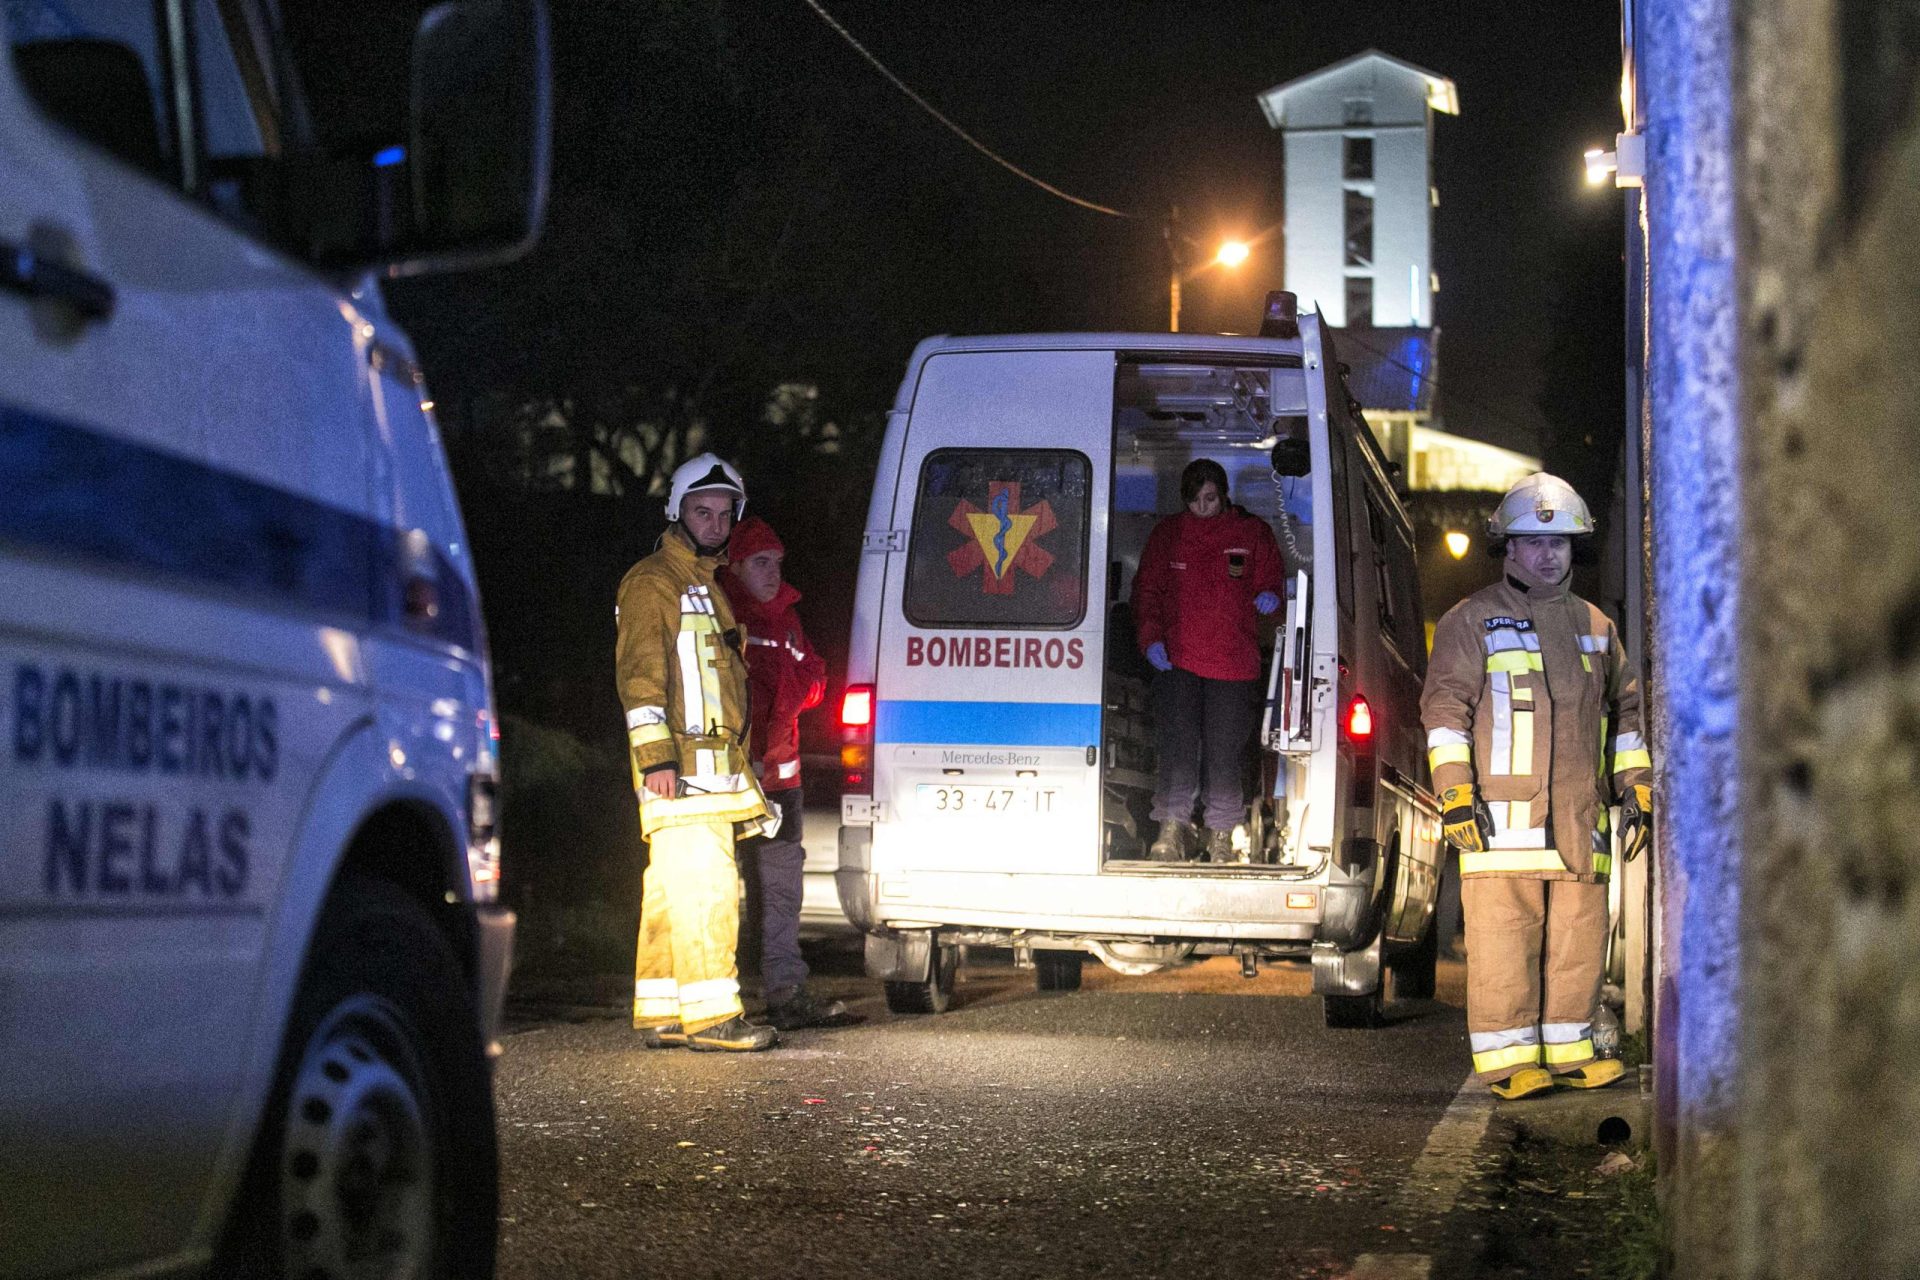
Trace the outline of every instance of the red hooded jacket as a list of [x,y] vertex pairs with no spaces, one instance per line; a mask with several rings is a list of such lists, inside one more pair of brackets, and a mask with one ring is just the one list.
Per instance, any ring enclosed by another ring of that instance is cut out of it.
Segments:
[[760,766],[763,791],[775,794],[801,785],[798,714],[818,704],[824,692],[826,665],[807,639],[793,606],[802,596],[791,584],[783,582],[771,602],[762,603],[725,567],[717,575],[737,620],[746,629],[750,704],[753,728],[752,750],[755,763]]
[[1138,645],[1143,652],[1155,642],[1164,643],[1173,666],[1213,680],[1248,680],[1261,674],[1254,598],[1262,592],[1280,593],[1284,579],[1284,563],[1271,526],[1234,505],[1214,516],[1203,518],[1184,511],[1159,521],[1148,538],[1134,582],[1132,606]]

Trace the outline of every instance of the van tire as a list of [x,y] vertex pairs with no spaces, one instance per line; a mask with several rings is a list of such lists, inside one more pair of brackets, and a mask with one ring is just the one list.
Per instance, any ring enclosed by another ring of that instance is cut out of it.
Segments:
[[1082,983],[1084,954],[1078,951],[1048,950],[1036,950],[1033,954],[1037,990],[1044,992],[1070,992],[1080,990]]
[[[490,1072],[468,983],[449,943],[422,905],[391,882],[347,872],[332,890],[313,937],[253,1153],[214,1275],[287,1278],[346,1273],[335,1254],[387,1249],[385,1272],[446,1279],[493,1274],[497,1239],[498,1167]],[[368,1159],[379,1162],[370,1188],[365,1177]]]
[[1339,995],[1323,995],[1325,1026],[1334,1029],[1372,1029],[1383,1025],[1383,991],[1377,987],[1371,994],[1357,996]]
[[1397,956],[1389,956],[1388,965],[1395,999],[1433,999],[1437,985],[1438,933],[1436,912],[1430,916],[1420,941]]
[[959,946],[952,944],[936,944],[930,950],[930,975],[926,981],[886,981],[884,985],[886,1003],[890,1012],[897,1014],[937,1014],[946,1012],[951,1004],[959,958]]

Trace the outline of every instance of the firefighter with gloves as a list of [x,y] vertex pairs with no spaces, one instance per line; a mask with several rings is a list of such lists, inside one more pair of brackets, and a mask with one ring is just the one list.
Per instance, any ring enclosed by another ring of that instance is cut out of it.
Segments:
[[1493,546],[1504,549],[1502,579],[1454,606],[1437,625],[1422,701],[1434,786],[1440,797],[1445,838],[1459,850],[1468,956],[1468,1018],[1474,1070],[1503,1099],[1521,1098],[1556,1087],[1602,1087],[1622,1074],[1618,1060],[1597,1060],[1590,1033],[1603,974],[1612,854],[1608,831],[1608,802],[1621,805],[1620,850],[1629,861],[1651,843],[1651,760],[1644,735],[1640,692],[1611,619],[1569,590],[1573,539],[1591,536],[1594,527],[1585,503],[1566,481],[1538,472],[1511,487],[1488,526]]
[[803,803],[798,716],[821,702],[825,694],[826,663],[811,646],[794,607],[802,594],[782,577],[785,547],[771,525],[758,517],[747,517],[733,530],[727,564],[718,575],[734,614],[746,629],[751,701],[755,723],[753,765],[778,825],[769,837],[744,841],[738,852],[748,898],[741,951],[756,954],[768,1019],[779,1031],[854,1022],[841,1001],[817,999],[806,988],[809,971],[798,944],[804,882]]
[[777,826],[750,766],[747,663],[743,635],[715,578],[746,497],[739,473],[712,454],[701,454],[674,470],[665,509],[669,524],[655,551],[630,569],[618,586],[616,668],[643,837],[649,845],[636,956],[633,1022],[651,1048],[683,1045],[699,1051],[752,1051],[772,1047],[777,1032],[745,1019],[735,962],[739,909],[735,835],[762,835]]
[[[1261,665],[1256,616],[1273,614],[1282,604],[1284,562],[1270,525],[1229,502],[1227,475],[1219,462],[1201,457],[1186,465],[1179,484],[1185,510],[1156,523],[1143,550],[1131,598],[1138,645],[1154,671],[1153,702],[1158,773],[1151,814],[1160,829],[1149,851],[1154,860],[1179,861],[1201,852],[1213,863],[1233,858],[1233,829],[1246,820],[1245,759],[1255,733],[1259,711],[1257,685]],[[1192,823],[1197,802],[1203,801],[1204,836]]]

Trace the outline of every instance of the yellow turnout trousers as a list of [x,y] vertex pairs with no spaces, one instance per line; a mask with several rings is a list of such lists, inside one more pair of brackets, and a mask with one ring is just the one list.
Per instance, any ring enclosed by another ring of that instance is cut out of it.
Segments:
[[1595,1059],[1590,1027],[1603,975],[1605,940],[1609,922],[1606,883],[1470,875],[1461,880],[1468,958],[1468,1022],[1475,1072],[1486,1083],[1504,1079],[1525,1067],[1543,1065],[1553,1072],[1567,1072]]
[[672,826],[654,830],[649,840],[649,861],[643,876],[641,915],[636,953],[633,1026],[640,1029],[679,1021],[690,1034],[743,1013],[735,960],[739,890],[732,821],[722,823]]

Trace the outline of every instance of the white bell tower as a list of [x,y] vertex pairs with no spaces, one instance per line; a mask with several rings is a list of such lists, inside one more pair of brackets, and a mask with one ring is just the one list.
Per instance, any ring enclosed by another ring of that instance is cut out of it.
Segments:
[[1438,200],[1431,165],[1434,113],[1459,114],[1457,91],[1451,79],[1372,49],[1262,92],[1257,98],[1270,125],[1283,131],[1285,164],[1285,286],[1339,327],[1431,328],[1437,280],[1432,269],[1432,216]]

